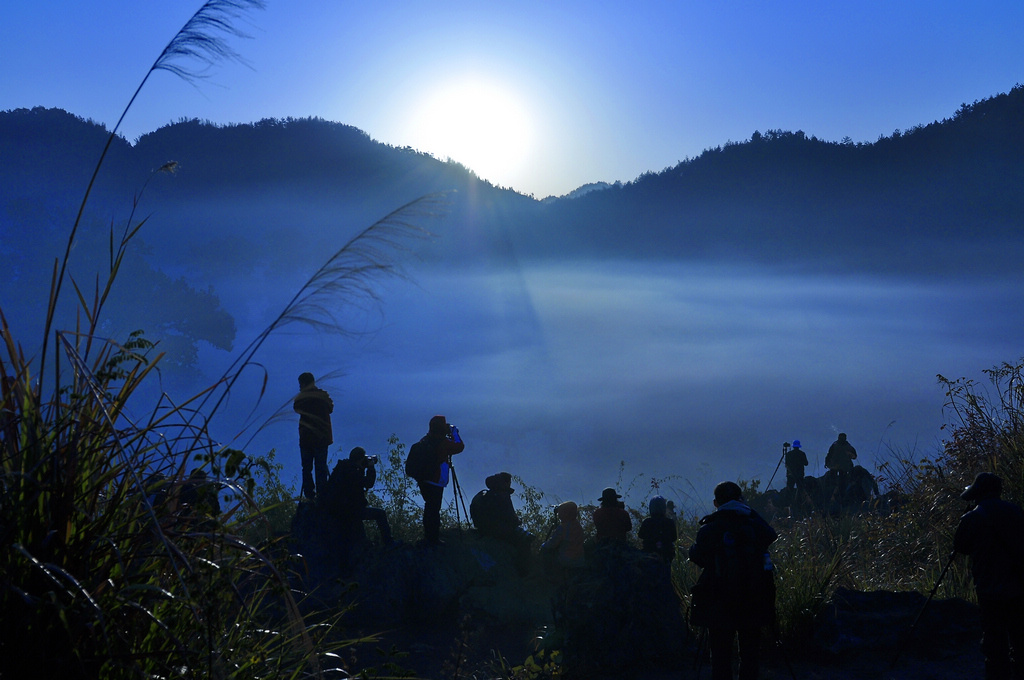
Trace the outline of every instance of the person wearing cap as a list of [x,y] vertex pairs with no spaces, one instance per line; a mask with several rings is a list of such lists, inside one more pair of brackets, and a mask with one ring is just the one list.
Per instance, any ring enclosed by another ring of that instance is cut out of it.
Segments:
[[328,449],[333,440],[331,417],[334,407],[332,399],[326,391],[317,387],[312,373],[304,372],[297,377],[300,389],[293,401],[293,409],[299,416],[299,446],[301,459],[302,479],[301,495],[310,500],[316,499],[318,489],[322,490],[328,479],[327,459]]
[[443,500],[443,492],[448,483],[452,456],[462,452],[465,447],[457,429],[448,424],[444,415],[436,415],[429,420],[428,433],[416,444],[421,444],[429,449],[432,453],[434,461],[430,473],[426,478],[417,480],[421,495],[424,501],[423,523],[425,540],[430,545],[440,545],[440,513]]
[[511,499],[514,490],[511,486],[512,475],[507,472],[500,472],[486,478],[485,482],[486,488],[475,495],[470,505],[470,514],[475,527],[481,536],[490,537],[508,543],[516,549],[516,565],[521,573],[528,571],[530,548],[534,536],[521,528],[521,520],[516,512]]
[[348,458],[337,463],[328,481],[327,490],[322,496],[326,497],[326,502],[336,511],[344,522],[374,521],[380,533],[382,544],[387,545],[392,543],[391,531],[386,512],[382,508],[369,507],[365,492],[374,486],[377,474],[375,465],[376,457],[370,459],[362,447],[355,447],[350,452]]
[[632,523],[629,514],[624,507],[624,503],[620,501],[621,495],[616,492],[614,488],[605,488],[600,499],[600,506],[593,511],[592,517],[595,529],[597,543],[625,543],[632,528]]
[[691,623],[707,628],[713,680],[731,680],[733,647],[737,636],[739,644],[739,680],[754,680],[758,675],[761,629],[774,623],[774,590],[773,573],[768,548],[778,538],[775,530],[744,501],[741,488],[733,481],[725,481],[715,487],[713,500],[716,511],[702,518],[694,543],[688,551],[689,559],[702,568],[701,575],[692,590]]
[[791,447],[785,454],[786,482],[786,488],[796,488],[802,485],[805,468],[809,463],[806,454],[801,447],[801,442],[798,440],[794,440]]
[[584,550],[584,531],[579,519],[579,512],[578,505],[572,501],[566,501],[554,507],[554,512],[559,522],[547,539],[541,546],[541,555],[550,558],[545,560],[545,565],[549,573],[555,576],[563,576],[571,570],[578,569],[584,566],[585,555]]
[[985,661],[985,676],[986,680],[1024,677],[1024,619],[1021,614],[1024,609],[1024,586],[1021,575],[1024,570],[1024,512],[1018,505],[1001,499],[1002,480],[994,473],[982,472],[961,495],[962,499],[974,504],[974,508],[962,516],[953,539],[953,551],[970,556],[972,576],[981,612],[983,633],[981,646]]

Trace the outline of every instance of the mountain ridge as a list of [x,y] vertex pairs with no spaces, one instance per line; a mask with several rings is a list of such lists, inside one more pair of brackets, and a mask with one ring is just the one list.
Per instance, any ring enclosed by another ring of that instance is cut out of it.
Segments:
[[[241,221],[260,222],[246,219],[245,196],[278,195],[308,211],[321,209],[363,220],[433,192],[456,191],[447,227],[458,242],[478,242],[485,233],[488,247],[512,248],[520,257],[547,259],[564,255],[637,258],[736,259],[765,264],[822,262],[822,267],[898,271],[902,268],[942,271],[959,261],[973,271],[1002,265],[1024,230],[1024,85],[962,107],[950,117],[869,143],[827,142],[799,131],[755,131],[749,140],[715,147],[658,172],[647,172],[630,181],[584,187],[562,197],[539,200],[482,180],[462,165],[410,149],[382,144],[355,127],[314,118],[275,120],[220,126],[195,120],[178,121],[139,138],[134,145],[116,138],[97,187],[97,201],[121,199],[164,162],[175,159],[181,169],[174,181],[148,189],[150,199],[162,209],[189,197],[221,202],[236,197]],[[79,195],[101,146],[105,128],[58,109],[35,108],[0,112],[0,178],[11,191],[7,197]],[[963,249],[980,251],[964,264]]]

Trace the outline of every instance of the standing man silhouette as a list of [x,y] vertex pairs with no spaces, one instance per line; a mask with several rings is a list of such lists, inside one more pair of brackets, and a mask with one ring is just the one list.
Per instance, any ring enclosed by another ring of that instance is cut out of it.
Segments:
[[1024,623],[1020,615],[1024,602],[1024,585],[1020,577],[1024,538],[1024,512],[1019,505],[1001,499],[1002,479],[993,473],[981,472],[959,497],[975,505],[973,509],[962,516],[953,539],[954,551],[971,557],[971,571],[981,613],[983,635],[981,645],[984,658],[986,679],[1007,679],[1024,677]]
[[785,453],[786,483],[786,489],[802,487],[805,468],[808,464],[808,460],[799,440],[794,440],[791,448]]
[[773,569],[768,552],[769,546],[778,538],[775,530],[744,501],[741,488],[735,482],[727,481],[717,485],[714,490],[715,512],[701,519],[695,542],[689,550],[689,559],[703,569],[697,583],[693,588],[691,622],[707,628],[711,658],[713,680],[733,680],[732,661],[734,643],[738,637],[740,680],[754,680],[758,677],[761,628],[772,624],[775,616],[775,593]]
[[293,400],[293,410],[299,414],[299,445],[302,468],[302,495],[309,500],[315,499],[318,490],[323,491],[328,478],[327,459],[328,448],[333,442],[331,416],[334,407],[332,399],[326,391],[317,387],[312,373],[304,372],[298,378],[300,390]]
[[857,454],[856,449],[848,442],[846,433],[839,433],[837,439],[830,447],[826,456],[825,463],[826,468],[835,471],[840,474],[848,474],[852,472],[854,465],[853,460],[857,459]]

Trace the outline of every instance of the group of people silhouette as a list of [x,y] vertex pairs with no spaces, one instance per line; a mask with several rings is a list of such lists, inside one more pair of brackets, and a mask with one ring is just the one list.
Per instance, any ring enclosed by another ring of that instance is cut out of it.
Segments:
[[[857,457],[856,449],[849,443],[846,433],[839,433],[836,441],[831,444],[826,455],[825,462],[826,469],[839,475],[846,475],[852,473],[854,468],[854,461]],[[807,456],[802,447],[800,440],[793,440],[792,445],[784,443],[784,463],[786,471],[786,489],[797,488],[803,483],[805,477],[805,469],[809,464]]]
[[[713,488],[714,511],[699,520],[699,528],[686,556],[702,570],[691,592],[691,624],[706,629],[714,680],[733,678],[733,652],[738,639],[740,680],[753,680],[758,674],[762,629],[775,623],[774,565],[768,548],[779,537],[774,528],[745,501],[741,487],[729,480]],[[971,556],[971,569],[982,616],[986,678],[1024,677],[1024,621],[1018,614],[1024,602],[1024,509],[1000,498],[1003,480],[985,471],[960,496],[974,507],[962,518],[954,536],[952,560],[958,553]],[[375,521],[384,544],[393,542],[387,516],[383,509],[368,507],[365,493],[375,485],[377,459],[357,446],[327,474],[327,451],[333,440],[331,421],[333,401],[308,372],[299,376],[300,389],[293,402],[299,417],[299,446],[302,465],[302,495],[307,499],[330,498],[337,512],[354,522]],[[441,414],[430,418],[427,433],[410,448],[405,472],[417,482],[424,503],[423,522],[424,542],[440,546],[440,514],[445,489],[454,478],[451,459],[466,448],[459,433]],[[472,498],[469,515],[480,536],[508,543],[514,550],[516,567],[522,575],[528,572],[534,535],[525,530],[511,500],[513,475],[504,471],[486,477],[485,487]],[[545,573],[563,579],[586,566],[587,547],[578,504],[568,500],[553,507],[556,522],[539,548]],[[677,553],[677,524],[671,502],[658,495],[649,502],[649,513],[636,532],[643,549],[670,568]],[[632,518],[614,487],[604,489],[592,514],[597,549],[626,545],[633,528]],[[828,474],[840,479],[853,477],[857,451],[841,432],[824,458]],[[803,474],[809,462],[799,439],[783,446],[787,491],[800,491],[811,479]]]

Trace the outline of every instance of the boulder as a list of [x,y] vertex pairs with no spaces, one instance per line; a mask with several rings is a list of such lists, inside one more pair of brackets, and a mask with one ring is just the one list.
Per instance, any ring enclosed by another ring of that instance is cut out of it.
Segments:
[[918,592],[860,591],[838,589],[815,621],[815,642],[820,650],[831,656],[843,657],[851,655],[878,654],[890,658],[907,654],[925,654],[940,657],[949,650],[958,650],[977,643],[981,632],[980,613],[976,606],[962,599],[934,599],[925,606],[928,597]]
[[589,554],[584,568],[568,578],[558,591],[554,608],[556,640],[551,643],[563,652],[568,665],[583,677],[615,672],[678,668],[685,653],[689,653],[695,644],[683,616],[682,600],[670,580],[668,568],[660,558],[625,545],[617,545],[594,550]]

